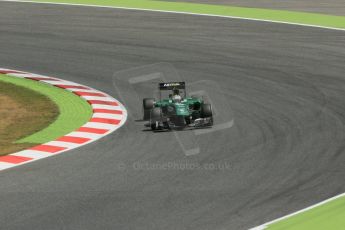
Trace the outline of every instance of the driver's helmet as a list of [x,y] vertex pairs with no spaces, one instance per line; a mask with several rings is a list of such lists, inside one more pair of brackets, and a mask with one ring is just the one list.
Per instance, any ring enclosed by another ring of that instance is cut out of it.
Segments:
[[177,103],[181,102],[182,98],[180,95],[180,93],[178,89],[174,89],[173,92],[172,100],[175,102],[179,102]]
[[181,102],[182,98],[180,95],[173,95],[172,98],[173,101],[179,103]]

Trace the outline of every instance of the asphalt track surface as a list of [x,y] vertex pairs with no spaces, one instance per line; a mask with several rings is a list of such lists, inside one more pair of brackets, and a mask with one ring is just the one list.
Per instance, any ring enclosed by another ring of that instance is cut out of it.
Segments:
[[345,5],[343,0],[330,0],[326,1],[322,0],[287,0],[289,1],[283,0],[167,0],[170,1],[174,1],[187,2],[209,4],[215,4],[236,6],[243,7],[253,7],[260,8],[281,10],[298,11],[302,11],[312,13],[318,13],[334,15],[345,16]]
[[[12,3],[0,2],[0,62],[2,67],[13,68],[55,76],[88,85],[116,96],[112,78],[114,72],[140,66],[163,62],[172,64],[189,84],[202,79],[215,82],[220,85],[219,98],[212,98],[215,102],[225,97],[231,106],[232,116],[226,106],[217,108],[219,114],[234,120],[234,127],[198,136],[201,153],[186,157],[173,133],[155,133],[143,131],[142,123],[129,119],[125,126],[113,134],[95,143],[67,153],[1,172],[0,177],[0,225],[2,229],[232,229],[246,229],[308,206],[344,191],[345,131],[345,86],[344,65],[345,55],[345,32],[278,24],[197,16],[122,10]],[[150,164],[178,163],[222,164],[226,163],[232,166],[223,170],[143,169],[139,170],[132,165],[136,162]]]

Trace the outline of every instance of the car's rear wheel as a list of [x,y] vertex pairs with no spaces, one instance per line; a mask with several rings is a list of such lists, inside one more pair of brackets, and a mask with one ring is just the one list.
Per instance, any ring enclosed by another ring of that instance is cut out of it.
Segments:
[[149,120],[150,118],[150,113],[151,109],[153,109],[154,108],[155,100],[154,98],[146,98],[144,99],[143,100],[143,114],[144,112],[143,120]]
[[213,126],[213,119],[212,106],[209,104],[205,104],[201,105],[201,110],[200,117],[202,118],[206,118],[207,120],[207,126]]
[[200,114],[201,118],[208,118],[213,116],[212,110],[212,106],[209,104],[202,104],[201,107],[201,112]]

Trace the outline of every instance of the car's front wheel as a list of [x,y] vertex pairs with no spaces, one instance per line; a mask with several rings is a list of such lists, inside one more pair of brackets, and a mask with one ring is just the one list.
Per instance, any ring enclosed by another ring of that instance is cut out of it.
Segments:
[[151,108],[150,115],[150,119],[151,129],[154,130],[158,129],[158,127],[157,123],[161,121],[162,119],[162,112],[161,108],[157,107],[156,107],[152,109]]

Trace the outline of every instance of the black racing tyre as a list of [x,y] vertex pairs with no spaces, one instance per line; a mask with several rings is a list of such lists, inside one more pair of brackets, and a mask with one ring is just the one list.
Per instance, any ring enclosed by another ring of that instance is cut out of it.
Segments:
[[155,99],[153,98],[147,98],[143,99],[143,114],[144,112],[143,120],[149,120],[150,118],[150,112],[153,107],[154,107]]
[[201,118],[206,118],[211,117],[213,116],[212,111],[212,106],[209,104],[202,104],[201,107],[201,112],[200,114]]
[[151,108],[150,115],[150,120],[153,121],[161,120],[162,112],[161,108],[160,107],[156,107],[152,109]]
[[143,106],[144,110],[150,110],[154,107],[155,99],[153,98],[144,98],[143,101]]
[[157,107],[153,108],[150,112],[150,118],[151,128],[152,130],[156,130],[158,127],[156,125],[156,121],[161,121],[162,113],[162,112],[161,108]]
[[151,129],[154,130],[156,130],[157,129],[156,124],[157,123],[152,123],[151,125]]

